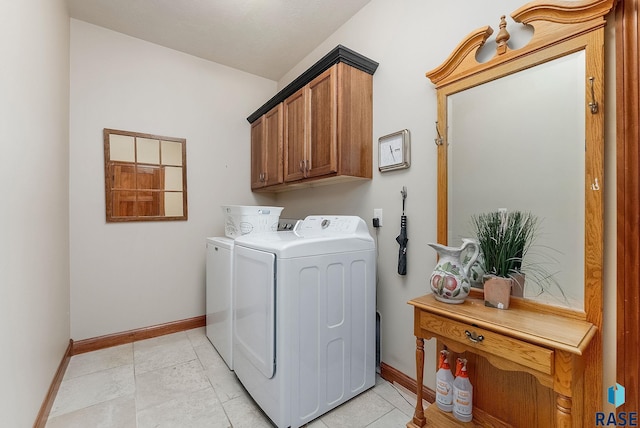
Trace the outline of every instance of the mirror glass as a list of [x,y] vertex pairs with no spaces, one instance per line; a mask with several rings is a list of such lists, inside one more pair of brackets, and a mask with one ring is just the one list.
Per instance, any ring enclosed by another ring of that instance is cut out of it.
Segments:
[[538,233],[523,266],[523,270],[541,268],[551,274],[566,296],[553,285],[541,295],[539,287],[526,285],[524,297],[556,305],[562,305],[581,310],[584,304],[585,145],[585,54],[582,50],[447,96],[448,184],[448,241],[450,246],[459,246],[462,238],[474,237],[471,216],[501,209],[530,212],[538,217]]

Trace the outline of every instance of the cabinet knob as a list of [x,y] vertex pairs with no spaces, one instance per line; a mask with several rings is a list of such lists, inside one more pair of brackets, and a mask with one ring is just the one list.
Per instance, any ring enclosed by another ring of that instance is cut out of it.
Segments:
[[484,336],[482,335],[478,335],[475,333],[470,332],[469,330],[465,330],[465,334],[470,341],[474,343],[479,343],[483,341],[484,340]]

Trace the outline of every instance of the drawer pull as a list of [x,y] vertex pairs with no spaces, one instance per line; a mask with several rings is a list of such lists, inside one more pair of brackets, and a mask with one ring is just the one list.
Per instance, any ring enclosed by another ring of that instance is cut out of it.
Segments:
[[479,343],[483,341],[484,340],[484,336],[482,335],[477,335],[474,333],[469,332],[471,331],[465,330],[465,334],[468,338],[471,341],[475,343]]

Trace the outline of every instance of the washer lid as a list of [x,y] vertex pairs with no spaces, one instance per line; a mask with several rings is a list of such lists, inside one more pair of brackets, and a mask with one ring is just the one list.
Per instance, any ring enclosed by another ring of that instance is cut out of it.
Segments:
[[368,231],[367,226],[361,218],[353,216],[309,216],[290,232],[273,232],[250,234],[239,237],[235,240],[235,245],[251,248],[274,253],[280,258],[306,257],[315,255],[370,250],[375,249],[375,243]]
[[226,237],[208,237],[206,238],[207,246],[212,245],[220,247],[225,249],[229,249],[229,250],[233,249],[234,244],[234,240],[230,238]]

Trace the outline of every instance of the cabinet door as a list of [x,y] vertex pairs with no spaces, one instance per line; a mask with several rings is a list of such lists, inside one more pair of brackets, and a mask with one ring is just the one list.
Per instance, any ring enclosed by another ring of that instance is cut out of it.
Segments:
[[304,178],[306,155],[305,147],[307,138],[306,127],[306,120],[307,110],[306,103],[307,99],[306,87],[303,87],[284,101],[284,178],[285,182],[300,180]]
[[263,176],[264,186],[269,186],[283,183],[283,162],[282,158],[283,142],[283,125],[282,104],[280,104],[264,115],[265,138],[263,148],[264,164],[264,172]]
[[306,159],[307,165],[306,177],[313,177],[325,175],[337,172],[337,67],[334,65],[310,82],[308,86],[309,124],[308,151]]
[[264,168],[265,135],[264,116],[262,116],[252,124],[251,129],[251,188],[254,189],[264,187],[264,174],[265,166]]

